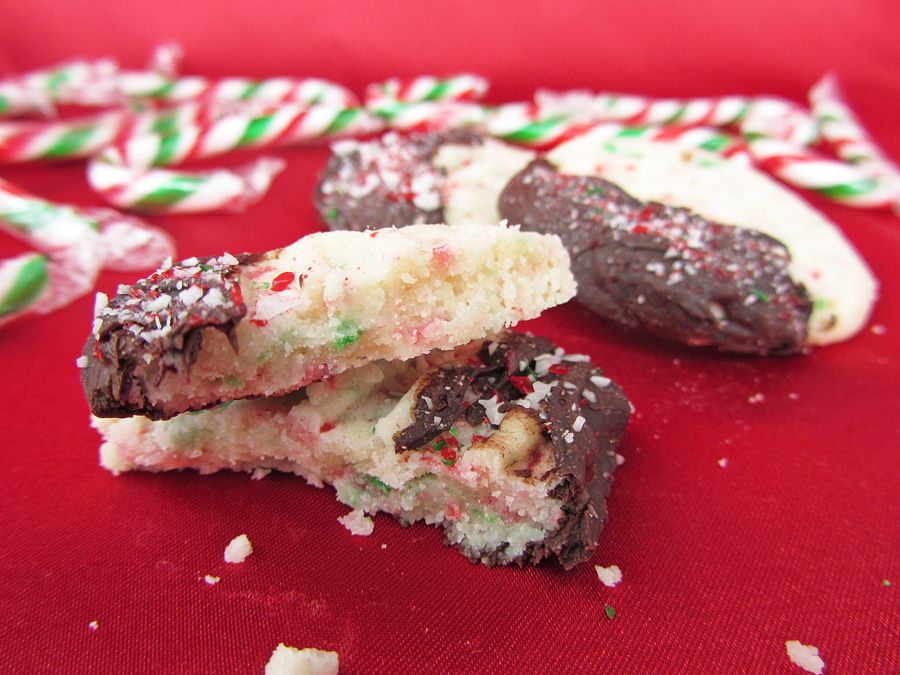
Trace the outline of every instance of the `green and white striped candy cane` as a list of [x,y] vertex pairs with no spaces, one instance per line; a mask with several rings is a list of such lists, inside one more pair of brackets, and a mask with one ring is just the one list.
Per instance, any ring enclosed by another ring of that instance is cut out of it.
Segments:
[[167,257],[174,255],[174,242],[165,232],[134,217],[103,208],[80,208],[52,203],[30,194],[0,178],[0,228],[43,251],[53,253],[79,246],[87,246],[106,268],[122,270],[137,270],[156,266]]
[[39,253],[30,253],[0,261],[0,324],[8,317],[22,312],[35,305],[49,286],[49,272],[47,256]]
[[193,125],[174,130],[166,135],[148,134],[133,137],[105,151],[89,163],[88,181],[106,200],[120,208],[152,212],[191,212],[240,209],[263,195],[283,165],[279,159],[263,158],[241,169],[189,173],[158,169],[191,160],[219,155],[236,149],[269,147],[366,134],[381,129],[383,124],[363,109],[328,105],[306,106],[291,103],[261,115],[232,114],[213,121],[207,125]]
[[90,244],[80,243],[50,254],[30,253],[0,261],[0,326],[29,314],[45,314],[55,310],[90,292],[101,268],[101,262]]

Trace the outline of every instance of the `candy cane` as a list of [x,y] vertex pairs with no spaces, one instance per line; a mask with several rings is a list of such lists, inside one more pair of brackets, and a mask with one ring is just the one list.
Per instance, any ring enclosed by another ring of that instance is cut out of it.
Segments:
[[[222,118],[238,114],[255,117],[264,115],[271,107],[257,101],[246,102],[228,101],[189,102],[167,109],[134,112],[120,109],[74,120],[43,122],[0,122],[0,162],[23,162],[27,161],[77,159],[93,156],[110,145],[132,137],[150,134],[169,136],[188,128],[211,125]],[[294,104],[302,109],[303,104]]]
[[576,123],[585,123],[615,121],[635,126],[658,125],[736,127],[742,134],[759,133],[804,144],[814,142],[817,136],[816,123],[809,113],[790,101],[773,97],[746,97],[734,96],[685,99],[655,99],[639,96],[603,93],[595,95],[587,91],[554,92],[546,90],[537,90],[534,101],[540,118],[568,116]]
[[89,243],[83,242],[50,254],[29,253],[13,258],[0,261],[0,326],[32,313],[45,314],[57,309],[90,292],[103,263]]
[[84,245],[90,248],[100,264],[111,269],[124,270],[147,269],[174,254],[174,243],[166,233],[135,218],[102,208],[80,208],[52,203],[34,196],[5,181],[0,178],[0,228],[41,250],[55,255],[72,247]]
[[886,176],[875,176],[859,167],[840,161],[827,158],[811,150],[776,139],[758,138],[747,140],[749,152],[760,167],[793,186],[814,191],[828,198],[846,205],[861,208],[895,208],[900,198],[900,184]]
[[421,102],[417,103],[385,102],[372,112],[383,120],[389,128],[404,131],[441,131],[463,127],[482,125],[490,114],[485,107],[473,103],[454,101],[443,101],[441,102]]
[[471,74],[462,74],[443,78],[429,76],[422,76],[404,80],[397,78],[390,79],[385,82],[369,85],[366,90],[365,106],[374,112],[381,104],[390,102],[411,103],[446,101],[472,101],[482,98],[489,86],[485,78]]
[[813,113],[820,125],[822,135],[832,146],[839,157],[857,166],[867,173],[892,183],[900,183],[900,169],[871,138],[843,97],[836,77],[827,74],[810,90],[810,100]]
[[152,169],[225,153],[235,149],[267,147],[366,134],[381,129],[381,123],[361,108],[346,108],[329,105],[305,106],[294,104],[279,107],[267,114],[254,116],[239,114],[225,116],[208,124],[184,127],[165,136],[154,134],[132,137],[105,151],[89,163],[88,178],[91,185],[108,201],[121,208],[149,211],[183,212],[220,209],[233,210],[242,208],[265,193],[272,180],[284,166],[279,160],[264,158],[240,170],[188,173]]
[[[161,169],[148,170],[128,165],[117,148],[110,148],[88,165],[88,181],[108,202],[119,208],[148,213],[226,211],[240,211],[264,196],[276,176],[283,170],[285,163],[278,158],[264,157],[242,167],[201,172],[178,172]],[[161,137],[146,137],[141,140],[153,140]]]

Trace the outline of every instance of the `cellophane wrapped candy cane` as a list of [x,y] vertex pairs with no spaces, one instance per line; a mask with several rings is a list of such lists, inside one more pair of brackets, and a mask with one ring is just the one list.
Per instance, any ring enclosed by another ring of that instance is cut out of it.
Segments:
[[125,104],[124,82],[174,78],[181,55],[180,46],[172,44],[163,44],[155,50],[146,69],[141,71],[122,71],[115,59],[107,58],[90,60],[78,59],[65,62],[48,68],[36,70],[20,76],[0,81],[0,116],[42,115],[47,116],[54,114],[56,105],[61,104],[102,107]]
[[100,266],[118,270],[136,270],[154,267],[175,252],[174,242],[166,233],[135,218],[106,208],[80,208],[52,203],[34,196],[5,181],[0,178],[0,228],[41,250],[55,255],[77,246],[84,246],[86,251],[91,251]]
[[154,134],[133,137],[105,151],[89,163],[88,181],[106,199],[120,208],[144,211],[186,212],[190,211],[237,210],[264,194],[272,180],[284,166],[278,159],[264,158],[242,169],[195,173],[188,173],[157,169],[191,160],[219,155],[240,148],[268,147],[373,133],[382,128],[382,123],[361,108],[348,108],[325,104],[308,107],[296,103],[277,107],[270,113],[259,115],[231,114],[204,125],[185,126],[166,135]]
[[45,314],[57,309],[90,292],[102,265],[102,259],[89,242],[80,242],[69,247],[58,250],[50,254],[30,253],[0,261],[0,326],[31,313]]
[[277,175],[283,170],[285,163],[280,158],[264,157],[238,168],[196,172],[179,172],[163,169],[148,169],[127,164],[118,148],[111,148],[89,163],[88,179],[93,188],[110,203],[119,208],[141,212],[154,213],[176,212],[241,211],[264,195]]

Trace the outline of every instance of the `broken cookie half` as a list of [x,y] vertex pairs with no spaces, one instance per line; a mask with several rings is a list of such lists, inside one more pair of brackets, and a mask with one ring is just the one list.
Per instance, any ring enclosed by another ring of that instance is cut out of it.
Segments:
[[229,402],[208,410],[157,421],[138,416],[124,419],[92,419],[102,436],[101,463],[111,471],[193,469],[206,473],[227,469],[250,472],[274,469],[298,474],[315,486],[333,485],[341,502],[369,514],[384,512],[406,523],[421,521],[443,527],[447,541],[472,560],[489,564],[531,564],[554,557],[567,569],[591,557],[607,515],[606,502],[618,446],[631,410],[622,390],[582,355],[567,354],[547,339],[511,332],[446,351],[437,351],[405,361],[373,361],[287,395]]
[[104,418],[139,414],[159,420],[241,398],[286,394],[324,377],[379,359],[407,359],[435,349],[449,349],[514,325],[572,297],[576,291],[567,253],[559,238],[507,227],[418,225],[370,232],[328,232],[306,236],[291,246],[264,254],[192,258],[167,267],[132,285],[122,285],[113,297],[100,296],[92,333],[79,360],[84,388],[93,413]]

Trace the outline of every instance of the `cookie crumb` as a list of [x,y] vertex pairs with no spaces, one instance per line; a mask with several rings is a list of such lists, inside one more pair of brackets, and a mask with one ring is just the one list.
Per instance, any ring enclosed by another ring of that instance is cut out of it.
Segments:
[[761,393],[756,393],[751,396],[747,399],[748,403],[753,404],[757,404],[763,402],[765,399],[765,395]]
[[824,671],[825,665],[824,661],[820,658],[818,648],[811,645],[805,645],[796,640],[790,640],[785,642],[786,651],[791,662],[810,673],[820,674]]
[[729,462],[727,458],[723,457],[724,458],[720,458],[717,462],[718,464],[722,469],[727,468]]
[[365,515],[364,511],[355,508],[354,510],[343,516],[337,519],[351,534],[359,536],[370,536],[374,529],[374,523],[372,519]]
[[271,656],[265,667],[265,675],[334,675],[338,674],[339,661],[337,652],[320,650],[313,648],[299,649],[280,643]]
[[99,624],[97,620],[92,620],[88,625],[88,629],[93,632],[97,630],[99,626]]
[[799,393],[793,392],[791,392],[787,395],[790,400],[798,400],[800,397]]
[[875,324],[870,329],[873,334],[880,336],[885,335],[888,331],[885,325],[879,324]]
[[272,470],[265,468],[258,468],[260,467],[254,469],[251,475],[251,480],[261,480],[270,474]]
[[220,577],[207,574],[203,578],[204,582],[209,585],[215,585],[220,581]]
[[224,558],[225,562],[235,564],[244,562],[248,556],[252,553],[253,549],[250,541],[246,534],[241,534],[233,539],[227,546],[224,552]]
[[595,566],[598,577],[603,584],[608,587],[614,587],[621,582],[623,575],[620,568],[616,565],[612,565],[608,567],[599,566]]

